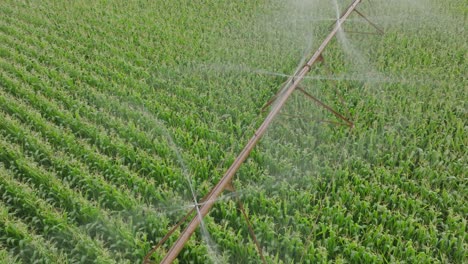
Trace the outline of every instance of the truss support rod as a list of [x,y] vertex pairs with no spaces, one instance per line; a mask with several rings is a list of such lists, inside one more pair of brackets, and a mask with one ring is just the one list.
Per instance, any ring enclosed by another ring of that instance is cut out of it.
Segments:
[[[347,11],[354,3],[354,2],[352,3],[343,11],[342,12],[339,17],[339,18],[343,17],[343,16]],[[336,24],[338,21],[338,19],[334,21],[329,27],[329,29],[332,29],[335,24],[336,26]]]
[[195,210],[195,208],[193,208],[181,219],[180,219],[178,223],[173,227],[169,231],[158,243],[158,244],[153,247],[145,256],[143,260],[143,264],[149,264],[151,263],[150,260],[151,255],[157,251],[169,238],[188,218],[189,220],[190,215],[192,215]]
[[366,16],[356,9],[354,11],[360,16],[364,19],[373,27],[382,35],[384,34],[384,31],[377,26],[376,24],[369,20]]
[[203,205],[199,207],[200,217],[198,215],[194,217],[183,232],[164,258],[161,263],[166,264],[172,263],[176,258],[184,246],[201,222],[201,217],[206,216],[214,204],[216,199],[230,183],[243,162],[247,159],[249,155],[258,142],[265,133],[267,129],[284,105],[289,97],[310,70],[313,64],[315,64],[326,47],[339,30],[342,24],[349,16],[362,0],[354,0],[343,15],[338,20],[332,30],[309,60],[295,76],[289,79],[282,90],[268,115],[230,167],[218,183],[213,189]]
[[[267,263],[265,258],[263,254],[263,251],[258,241],[253,228],[252,224],[249,219],[239,195],[236,194],[235,197],[237,201],[238,205],[238,208],[242,214],[246,222],[249,233],[256,246],[257,250],[259,254],[263,264]],[[232,181],[229,187],[230,187],[225,189],[234,192],[236,191],[232,183]]]
[[301,92],[307,97],[315,102],[327,110],[332,113],[337,117],[342,120],[346,122],[350,128],[354,128],[354,124],[341,114],[339,113],[329,106],[322,102],[320,100],[313,96],[302,88],[301,87],[297,87],[297,89]]

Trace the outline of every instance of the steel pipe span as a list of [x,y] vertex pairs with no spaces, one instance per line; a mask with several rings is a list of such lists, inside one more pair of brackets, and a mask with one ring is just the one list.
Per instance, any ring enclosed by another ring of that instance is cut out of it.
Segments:
[[201,222],[203,217],[205,217],[213,206],[216,200],[221,194],[231,183],[234,176],[242,164],[248,157],[251,152],[258,142],[263,136],[274,119],[278,114],[290,96],[311,69],[312,66],[319,60],[322,53],[326,47],[341,28],[341,26],[361,2],[363,0],[354,0],[352,3],[336,22],[332,30],[306,64],[301,68],[297,74],[289,79],[278,96],[271,110],[244,148],[217,184],[211,191],[206,198],[206,202],[199,207],[199,214],[195,215],[161,262],[163,264],[168,264],[174,261],[184,246]]

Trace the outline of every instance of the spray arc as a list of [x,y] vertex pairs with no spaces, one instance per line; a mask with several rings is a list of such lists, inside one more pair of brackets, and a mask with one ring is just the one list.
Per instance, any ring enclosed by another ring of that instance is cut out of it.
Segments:
[[[300,87],[299,85],[315,64],[323,60],[322,53],[331,41],[340,30],[342,25],[354,11],[355,12],[376,28],[379,33],[383,33],[383,31],[365,17],[362,13],[357,10],[357,7],[363,0],[354,0],[335,22],[331,31],[308,61],[291,77],[287,81],[275,96],[267,103],[265,107],[271,106],[271,110],[240,153],[218,183],[204,198],[201,204],[196,205],[196,213],[190,221],[177,240],[167,253],[161,263],[167,264],[173,262],[196,229],[202,223],[202,218],[207,215],[217,199],[221,195],[223,191],[234,191],[232,180],[238,170],[270,126],[274,119],[279,113],[292,93],[297,90],[313,101],[333,114],[351,128],[355,125],[352,122],[339,113],[323,103]],[[195,207],[162,239],[160,243],[151,250],[144,259],[144,263],[149,263],[149,259],[159,246],[166,241],[173,232],[195,212]],[[240,202],[239,206],[243,213],[249,226],[251,236],[255,242],[261,258],[264,263],[266,263],[259,245],[256,239],[247,217]]]

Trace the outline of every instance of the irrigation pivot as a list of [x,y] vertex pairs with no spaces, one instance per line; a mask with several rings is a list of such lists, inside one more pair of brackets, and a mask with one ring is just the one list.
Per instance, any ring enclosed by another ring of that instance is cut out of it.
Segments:
[[[307,62],[294,76],[289,78],[276,96],[274,105],[270,102],[272,106],[271,110],[244,148],[218,183],[203,200],[204,201],[201,205],[197,205],[198,213],[193,216],[193,218],[161,262],[164,264],[172,263],[178,255],[195,230],[200,224],[203,217],[205,217],[213,206],[216,200],[224,190],[228,190],[232,189],[232,180],[242,163],[246,160],[253,149],[265,133],[276,116],[277,116],[291,94],[297,89],[302,92],[306,92],[298,86],[315,63],[322,60],[322,53],[327,46],[340,29],[342,25],[351,14],[363,0],[354,0],[336,21],[332,30],[312,56]],[[346,119],[322,103],[321,105],[333,113],[338,117],[342,119],[352,128],[353,123]],[[154,249],[144,258],[144,263],[148,263],[150,256]],[[311,95],[305,94],[309,97]]]

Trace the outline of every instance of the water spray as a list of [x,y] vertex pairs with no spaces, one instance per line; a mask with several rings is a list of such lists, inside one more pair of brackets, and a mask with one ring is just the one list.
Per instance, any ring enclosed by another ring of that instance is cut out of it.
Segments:
[[[180,225],[192,216],[192,220],[181,234],[178,239],[169,250],[161,263],[168,264],[173,262],[196,229],[200,225],[203,218],[207,215],[217,199],[221,195],[223,191],[235,191],[232,180],[237,171],[266,132],[268,128],[285,104],[292,93],[297,90],[313,101],[333,114],[351,128],[355,125],[348,119],[307,92],[299,86],[301,82],[311,70],[316,63],[323,61],[322,53],[331,41],[340,30],[342,25],[354,11],[377,29],[380,34],[384,32],[371,22],[360,12],[356,8],[363,0],[354,0],[338,18],[334,24],[331,31],[309,60],[304,65],[300,66],[298,71],[286,81],[284,85],[279,91],[271,100],[267,102],[265,107],[272,106],[270,111],[254,134],[221,179],[211,191],[202,199],[202,203],[196,205],[196,210],[194,208],[173,228],[169,232],[158,245],[154,247],[145,257],[143,262],[148,264],[151,256],[167,239]],[[262,253],[261,248],[250,225],[250,223],[241,203],[238,204],[249,226],[249,230],[258,250],[263,263],[266,263]]]

